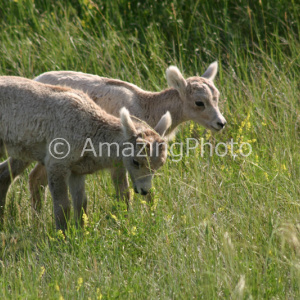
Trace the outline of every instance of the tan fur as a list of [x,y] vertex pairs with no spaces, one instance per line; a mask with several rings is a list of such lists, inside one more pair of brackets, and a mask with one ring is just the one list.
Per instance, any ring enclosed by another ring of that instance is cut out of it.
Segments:
[[[167,81],[171,88],[165,90],[161,92],[151,92],[145,91],[130,83],[119,80],[102,77],[95,75],[78,72],[68,71],[57,71],[47,72],[38,76],[35,80],[41,82],[56,85],[66,86],[81,90],[85,92],[102,108],[109,113],[118,116],[121,107],[125,107],[130,111],[131,115],[135,116],[147,122],[150,126],[154,127],[168,110],[172,117],[172,124],[167,133],[170,139],[175,133],[176,127],[184,122],[192,120],[214,131],[221,130],[226,122],[218,108],[219,92],[214,85],[213,80],[216,75],[218,67],[216,61],[208,67],[202,77],[195,76],[185,80],[177,67],[173,66],[169,67],[166,72]],[[119,198],[124,198],[128,201],[129,193],[126,184],[126,179],[121,176],[116,176],[116,172],[112,171],[114,183],[118,181],[122,187],[117,188]],[[33,206],[40,202],[38,181],[32,172],[30,177]],[[196,106],[195,102],[201,101],[205,104],[205,108]],[[122,174],[126,174],[126,172],[118,170]],[[43,168],[38,166],[35,168]]]
[[[133,122],[126,108],[121,111],[121,120],[107,113],[98,106],[83,92],[66,88],[62,89],[19,77],[0,77],[0,158],[7,152],[10,157],[7,161],[0,164],[0,216],[2,222],[5,203],[6,194],[12,179],[19,175],[32,161],[37,161],[46,168],[50,190],[53,199],[56,227],[65,230],[70,208],[70,202],[68,198],[68,185],[73,201],[76,221],[86,209],[86,198],[84,188],[84,175],[106,168],[119,167],[125,166],[129,173],[136,191],[143,194],[147,193],[151,187],[151,182],[154,172],[164,164],[167,155],[166,146],[162,145],[155,154],[150,153],[147,157],[136,157],[141,147],[135,143],[142,138],[154,147],[164,141],[161,136],[148,126],[140,122]],[[96,156],[91,152],[85,152],[81,155],[87,138],[89,138],[96,149],[100,143],[116,143],[122,151],[126,142],[134,144],[134,156],[125,157],[121,150],[119,156],[113,146],[109,157],[104,150],[102,156]],[[63,138],[70,144],[71,150],[69,155],[63,159],[56,159],[49,153],[49,144],[56,138]],[[140,164],[138,168],[134,164],[133,159],[137,160]],[[40,178],[44,173],[37,172],[39,180],[44,181]]]
[[[172,125],[168,134],[175,130],[177,126],[186,121],[194,121],[214,131],[222,129],[217,123],[227,123],[218,108],[219,92],[212,81],[215,77],[217,70],[217,63],[213,62],[208,68],[203,75],[204,77],[193,76],[185,80],[181,74],[177,67],[171,66],[166,71],[168,83],[171,88],[160,92],[151,92],[145,91],[133,84],[119,80],[102,77],[95,75],[78,72],[68,71],[54,71],[43,73],[34,79],[37,81],[54,85],[66,86],[84,91],[89,95],[92,100],[107,112],[113,115],[118,116],[120,108],[125,107],[129,110],[131,115],[135,116],[147,122],[150,126],[154,127],[165,113],[169,111],[172,117]],[[202,101],[207,105],[205,110],[196,106],[194,101]]]

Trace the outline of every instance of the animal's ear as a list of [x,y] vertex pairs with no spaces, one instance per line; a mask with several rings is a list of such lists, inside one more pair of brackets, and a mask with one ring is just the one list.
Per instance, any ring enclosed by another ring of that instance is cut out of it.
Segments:
[[216,60],[215,62],[211,63],[207,69],[201,77],[203,77],[213,81],[217,73],[218,69],[218,63]]
[[137,135],[137,133],[135,127],[131,118],[128,110],[124,107],[120,110],[120,117],[123,130],[124,134],[127,139],[129,139],[132,137]]
[[158,133],[163,137],[170,126],[171,126],[172,122],[171,114],[170,114],[168,110],[161,118],[160,120],[154,129]]
[[185,98],[186,92],[186,88],[187,84],[186,81],[177,67],[173,66],[170,66],[166,71],[166,75],[167,81],[169,86],[175,88],[179,93],[182,98]]

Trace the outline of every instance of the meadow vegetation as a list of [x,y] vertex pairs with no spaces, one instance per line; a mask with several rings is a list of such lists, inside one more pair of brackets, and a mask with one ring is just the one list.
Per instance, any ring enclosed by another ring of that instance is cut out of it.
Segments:
[[28,187],[29,168],[14,184],[8,193],[4,229],[0,234],[0,299],[7,299],[268,299],[299,299],[300,295],[300,114],[299,107],[300,43],[299,39],[300,19],[300,5],[295,1],[233,1],[151,0],[141,1],[81,0],[77,1],[9,0],[0,2],[0,75],[13,75],[31,78],[49,70],[74,70],[125,80],[151,91],[159,91],[167,87],[165,71],[169,65],[177,65],[185,77],[201,75],[211,62],[219,60],[219,71],[215,83],[221,93],[220,102],[221,110],[228,122],[224,131],[215,135],[193,123],[182,126],[176,138],[177,143],[191,136],[215,144],[232,140],[238,143],[249,142],[253,152],[247,157],[227,155],[223,157],[209,155],[209,148],[202,157],[200,147],[178,162],[168,161],[155,177],[155,202],[150,208],[143,197],[135,194],[131,209],[127,214],[126,207],[116,201],[115,192],[108,173],[102,172],[87,177],[88,213],[85,229],[80,231],[71,226],[66,239],[59,232],[55,232],[51,196],[47,190],[40,217],[33,218]]

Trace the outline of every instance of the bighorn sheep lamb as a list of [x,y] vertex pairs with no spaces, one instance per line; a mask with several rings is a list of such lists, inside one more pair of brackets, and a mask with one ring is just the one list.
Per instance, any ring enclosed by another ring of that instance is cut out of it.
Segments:
[[[220,112],[218,107],[219,93],[213,82],[217,72],[218,67],[217,62],[213,62],[201,77],[196,76],[185,79],[176,66],[170,66],[166,71],[166,75],[168,83],[171,88],[165,90],[161,92],[149,92],[141,89],[135,85],[122,81],[79,72],[65,71],[54,71],[41,74],[35,80],[41,82],[56,85],[66,86],[81,90],[85,92],[103,109],[109,113],[117,116],[121,107],[126,107],[130,112],[130,114],[135,116],[146,122],[151,126],[155,126],[161,117],[166,111],[170,111],[172,118],[172,125],[166,134],[170,137],[178,125],[186,121],[192,120],[214,131],[219,131],[225,126],[226,121]],[[29,181],[32,198],[32,206],[39,210],[41,203],[39,187],[47,185],[47,180],[46,173],[42,165],[37,165],[31,172]],[[124,198],[128,201],[130,195],[128,187],[128,183],[125,170],[120,168],[117,171],[114,167],[111,171],[113,181],[116,187],[118,198]]]
[[[167,152],[166,146],[162,137],[171,124],[171,118],[169,112],[162,116],[154,130],[142,121],[133,122],[126,107],[120,110],[120,119],[108,114],[97,105],[85,93],[69,88],[51,86],[20,77],[0,77],[0,158],[6,153],[11,157],[0,165],[0,220],[3,224],[3,218],[6,194],[12,179],[21,173],[32,161],[37,161],[46,167],[50,190],[53,200],[55,219],[57,229],[66,229],[70,208],[70,202],[68,198],[68,185],[73,201],[76,223],[81,220],[82,211],[86,210],[87,202],[84,185],[85,174],[92,173],[100,169],[124,166],[130,175],[137,193],[146,194],[151,187],[151,183],[154,172],[165,163]],[[68,148],[69,155],[61,159],[55,155],[63,152],[64,147]],[[98,155],[98,150],[92,151],[91,145],[96,149],[102,147],[103,153]],[[60,142],[52,149],[53,141],[60,137]],[[68,142],[63,145],[63,139]]]

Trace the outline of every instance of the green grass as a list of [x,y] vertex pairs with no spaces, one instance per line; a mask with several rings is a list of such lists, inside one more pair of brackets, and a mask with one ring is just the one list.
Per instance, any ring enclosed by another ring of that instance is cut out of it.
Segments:
[[0,74],[33,77],[45,71],[71,69],[129,81],[148,90],[158,91],[166,88],[165,69],[171,64],[176,64],[186,77],[201,74],[211,61],[218,60],[220,68],[216,83],[221,93],[220,106],[229,124],[221,134],[211,136],[198,126],[192,123],[182,127],[175,140],[179,141],[192,136],[201,137],[213,143],[235,141],[240,143],[250,141],[253,150],[249,158],[209,156],[207,152],[202,158],[198,150],[178,163],[169,160],[155,177],[155,206],[147,210],[141,196],[135,196],[130,212],[125,214],[123,206],[116,203],[114,190],[108,174],[103,172],[87,177],[89,221],[84,232],[78,232],[72,227],[65,241],[55,232],[51,199],[48,191],[40,218],[33,221],[29,198],[28,183],[28,171],[15,182],[8,194],[5,216],[5,229],[0,234],[0,299],[109,299],[298,299],[300,295],[300,184],[299,87],[300,65],[299,18],[300,6],[294,1],[259,1],[251,5],[246,1],[172,1],[105,1],[69,1],[64,4],[54,4],[59,1],[18,0],[0,2]]

